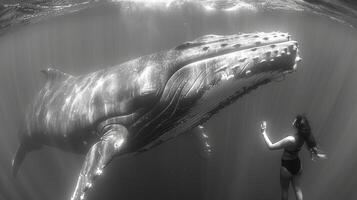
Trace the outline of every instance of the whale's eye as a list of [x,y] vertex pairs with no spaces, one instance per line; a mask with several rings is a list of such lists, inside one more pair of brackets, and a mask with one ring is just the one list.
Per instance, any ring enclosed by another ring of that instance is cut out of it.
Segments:
[[238,61],[241,62],[247,61],[245,60],[248,58],[242,58]]
[[225,44],[221,44],[221,47],[224,47],[228,45],[227,43],[223,43]]

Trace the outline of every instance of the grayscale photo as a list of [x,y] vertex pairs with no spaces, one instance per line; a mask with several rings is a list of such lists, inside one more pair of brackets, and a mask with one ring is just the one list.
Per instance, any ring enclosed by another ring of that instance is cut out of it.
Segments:
[[0,200],[278,200],[357,200],[357,158],[355,154],[357,148],[357,1],[351,0],[0,0]]

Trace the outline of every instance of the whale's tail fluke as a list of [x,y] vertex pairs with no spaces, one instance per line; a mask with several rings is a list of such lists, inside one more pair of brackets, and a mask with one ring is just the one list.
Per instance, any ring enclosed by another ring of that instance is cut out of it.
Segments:
[[28,151],[24,144],[25,143],[21,143],[12,161],[12,173],[13,177],[16,177],[19,167],[23,161]]
[[16,177],[18,171],[27,153],[29,153],[29,152],[40,148],[41,146],[37,144],[31,142],[30,143],[28,139],[24,137],[24,138],[21,139],[21,142],[19,148],[18,148],[12,161],[12,173],[13,177]]

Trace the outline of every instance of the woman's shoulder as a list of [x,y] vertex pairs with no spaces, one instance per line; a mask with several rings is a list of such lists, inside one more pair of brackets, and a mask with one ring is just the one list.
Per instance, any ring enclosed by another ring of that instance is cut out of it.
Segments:
[[289,142],[294,143],[298,140],[297,139],[294,135],[290,135],[286,137],[285,136],[285,140]]

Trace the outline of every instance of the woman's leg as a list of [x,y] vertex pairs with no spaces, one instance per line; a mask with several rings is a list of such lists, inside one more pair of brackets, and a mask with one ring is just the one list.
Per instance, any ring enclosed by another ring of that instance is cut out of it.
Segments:
[[280,172],[280,177],[281,193],[281,199],[284,200],[288,200],[288,196],[289,184],[292,177],[291,173],[284,167],[281,167]]
[[303,196],[300,184],[301,171],[300,173],[296,174],[298,175],[293,176],[292,181],[293,191],[294,189],[295,195],[297,200],[303,200]]

